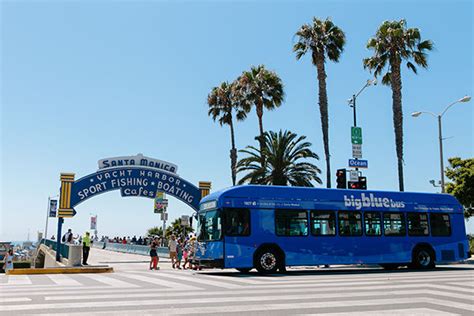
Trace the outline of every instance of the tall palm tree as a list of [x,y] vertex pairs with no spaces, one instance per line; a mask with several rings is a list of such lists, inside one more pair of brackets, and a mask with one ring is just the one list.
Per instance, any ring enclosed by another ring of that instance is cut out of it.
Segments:
[[332,22],[329,18],[323,20],[313,17],[313,24],[305,24],[295,33],[298,38],[298,42],[294,45],[293,50],[296,54],[297,61],[308,52],[311,52],[313,66],[316,66],[319,86],[318,92],[319,94],[319,106],[323,137],[324,149],[326,161],[326,184],[329,189],[331,185],[330,156],[329,143],[329,127],[328,104],[326,81],[327,77],[325,67],[326,58],[337,63],[345,46],[345,35],[343,31]]
[[[284,93],[282,81],[275,72],[267,70],[263,64],[258,66],[252,66],[250,71],[244,71],[240,77],[236,81],[236,93],[240,96],[242,100],[246,100],[247,104],[255,106],[259,124],[259,136],[260,148],[263,149],[263,137],[264,133],[263,122],[263,109],[272,110],[281,105],[284,99]],[[262,167],[264,163],[262,160]]]
[[373,56],[363,60],[364,67],[374,72],[375,76],[380,76],[387,65],[387,69],[382,78],[382,83],[391,87],[392,91],[392,100],[393,118],[398,166],[399,190],[404,192],[403,165],[403,123],[402,96],[401,65],[403,61],[406,61],[406,66],[416,74],[418,70],[412,62],[424,68],[428,68],[426,52],[432,50],[434,44],[429,40],[421,40],[420,32],[418,28],[407,28],[406,21],[402,19],[399,21],[384,21],[377,31],[374,37],[368,41],[367,47],[375,52]]
[[[322,182],[318,176],[321,172],[319,168],[313,164],[305,161],[310,158],[319,159],[318,155],[310,150],[311,143],[304,141],[307,136],[299,136],[289,131],[282,132],[281,130],[277,133],[272,131],[264,133],[262,150],[252,146],[247,146],[246,149],[239,151],[249,156],[238,161],[238,172],[250,171],[238,182],[241,184],[248,182],[255,184],[304,186],[309,187],[313,186],[312,180],[321,184]],[[261,166],[262,156],[265,160],[265,165]]]
[[230,126],[231,138],[231,148],[230,152],[232,184],[236,185],[236,174],[237,152],[235,144],[234,121],[233,123],[234,112],[235,110],[235,118],[240,121],[245,119],[250,109],[244,102],[240,102],[238,96],[234,95],[232,85],[227,82],[223,82],[220,86],[214,87],[209,94],[207,100],[208,106],[209,104],[208,114],[215,121],[217,120],[221,126],[226,125]]

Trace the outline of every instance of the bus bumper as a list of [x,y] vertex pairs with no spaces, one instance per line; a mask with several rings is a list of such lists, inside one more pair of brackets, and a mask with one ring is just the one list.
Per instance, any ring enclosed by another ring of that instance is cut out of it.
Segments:
[[192,264],[197,265],[202,267],[213,268],[224,268],[224,260],[222,259],[215,259],[211,260],[194,260],[193,259]]

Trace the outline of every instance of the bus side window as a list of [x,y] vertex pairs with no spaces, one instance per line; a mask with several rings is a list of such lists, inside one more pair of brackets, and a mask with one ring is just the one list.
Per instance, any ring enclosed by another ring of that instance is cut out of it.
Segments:
[[338,211],[339,229],[339,236],[362,236],[362,218],[360,212],[354,212]]
[[364,214],[365,234],[367,236],[381,236],[381,213],[377,212],[365,212]]
[[405,236],[406,234],[405,218],[403,213],[393,212],[388,212],[383,214],[384,220],[384,235],[387,236]]
[[285,210],[281,209],[279,210],[275,210],[275,218],[276,236],[308,236],[308,224],[307,211],[295,210]]
[[335,236],[336,234],[335,225],[336,227],[335,211],[311,211],[311,231],[312,235],[319,236]]
[[249,209],[236,209],[228,208],[224,210],[225,226],[225,231],[226,235],[231,236],[250,236],[250,213]]
[[419,213],[411,212],[407,214],[408,228],[408,232],[409,236],[428,236],[429,234],[428,216],[427,213]]
[[432,236],[450,236],[451,234],[451,230],[450,219],[449,214],[437,214],[434,213],[430,214],[430,221]]

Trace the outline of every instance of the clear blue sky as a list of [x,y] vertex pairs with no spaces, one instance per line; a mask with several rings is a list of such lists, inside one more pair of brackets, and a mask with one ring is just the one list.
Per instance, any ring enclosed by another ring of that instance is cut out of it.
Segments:
[[[407,191],[436,192],[428,180],[439,179],[439,157],[436,120],[426,115],[415,119],[408,115],[415,110],[440,111],[449,103],[473,92],[472,5],[471,1],[381,1],[359,2],[347,1],[222,1],[140,1],[1,1],[1,225],[0,240],[25,239],[29,228],[32,236],[44,228],[47,197],[58,193],[60,172],[75,172],[78,178],[94,172],[100,158],[141,153],[178,164],[181,177],[197,184],[201,180],[213,181],[213,191],[230,185],[229,131],[215,123],[207,116],[206,96],[212,87],[225,80],[231,81],[252,65],[263,64],[279,74],[285,85],[286,101],[278,110],[264,113],[264,128],[268,130],[288,129],[307,136],[320,158],[324,157],[317,100],[316,72],[308,57],[297,63],[292,49],[295,31],[314,17],[329,17],[346,32],[347,43],[339,64],[327,63],[330,125],[330,143],[333,171],[346,165],[351,154],[350,129],[352,114],[346,100],[372,76],[362,68],[362,59],[371,55],[364,45],[384,20],[406,18],[409,27],[419,27],[423,38],[434,40],[435,49],[429,56],[429,71],[421,70],[416,76],[403,67],[403,93],[405,156],[405,183]],[[398,189],[390,88],[378,85],[366,90],[358,99],[358,115],[364,138],[363,153],[370,167],[366,172],[370,189],[394,190]],[[81,233],[87,229],[90,213],[98,214],[99,234],[139,235],[160,222],[152,210],[153,200],[138,198],[121,198],[117,190],[86,201],[77,207],[78,215],[64,224]],[[474,106],[473,102],[455,105],[444,117],[445,157],[459,156],[465,158],[474,156],[473,132]],[[253,112],[246,121],[235,126],[238,149],[253,143],[259,127]],[[169,211],[172,218],[191,212],[190,208],[171,198]],[[48,235],[55,234],[56,220],[51,220]],[[321,159],[317,164],[324,170],[324,163]],[[474,232],[474,219],[468,224]]]

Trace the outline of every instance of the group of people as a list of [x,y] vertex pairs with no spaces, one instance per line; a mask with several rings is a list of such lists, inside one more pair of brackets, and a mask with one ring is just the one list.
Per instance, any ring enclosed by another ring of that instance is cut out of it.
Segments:
[[102,236],[100,240],[101,242],[114,243],[124,244],[145,245],[151,245],[151,244],[154,239],[149,237],[145,237],[139,236],[138,238],[134,235],[131,239],[130,236],[126,237],[118,237],[110,238],[107,236]]
[[[194,243],[196,239],[195,237],[187,237],[182,239],[178,238],[173,234],[170,237],[168,244],[169,255],[173,269],[196,269],[199,267],[191,262],[194,255]],[[156,236],[150,244],[150,270],[159,270],[158,264],[159,258],[157,250],[160,244],[160,239]]]
[[87,231],[83,236],[74,237],[73,232],[72,234],[72,229],[68,229],[68,230],[63,236],[61,241],[65,243],[72,244],[77,244],[82,245],[82,264],[84,265],[88,265],[87,261],[89,256],[91,244],[92,244],[94,240],[98,240],[97,235],[95,238],[91,238],[91,234]]

